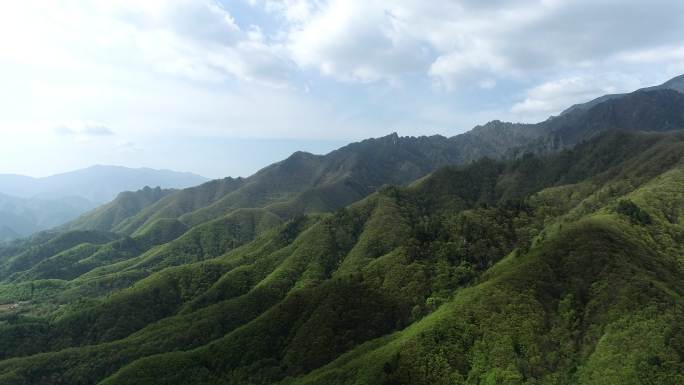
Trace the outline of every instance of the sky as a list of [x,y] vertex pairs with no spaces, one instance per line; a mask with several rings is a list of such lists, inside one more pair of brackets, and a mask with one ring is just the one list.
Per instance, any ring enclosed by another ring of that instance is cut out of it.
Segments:
[[263,0],[0,0],[0,172],[43,176],[98,164],[161,168],[195,172],[210,177],[245,176],[298,150],[322,154],[349,142],[396,132],[402,135],[456,135],[493,119],[527,122],[541,121],[573,104],[608,93],[623,92],[664,82],[684,71],[684,2],[678,0]]

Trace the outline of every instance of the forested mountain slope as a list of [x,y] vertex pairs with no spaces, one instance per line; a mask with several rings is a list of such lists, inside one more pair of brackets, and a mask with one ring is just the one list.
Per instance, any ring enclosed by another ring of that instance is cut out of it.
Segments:
[[74,220],[90,210],[94,210],[79,228],[89,230],[108,229],[122,217],[128,217],[141,209],[135,206],[148,206],[156,200],[150,200],[148,189],[135,198],[128,193],[103,208],[96,207],[111,200],[122,191],[142,189],[146,186],[160,186],[164,188],[183,188],[202,183],[208,179],[197,175],[166,170],[139,169],[111,166],[94,166],[89,168],[41,178],[34,178],[20,175],[0,174],[0,242],[31,236],[37,232],[50,229]]
[[684,259],[684,132],[684,95],[669,88],[631,93],[533,125],[492,122],[454,138],[389,136],[355,143],[322,156],[299,152],[246,178],[225,178],[182,190],[145,189],[127,193],[62,228],[0,245],[0,384],[618,384],[681,384],[684,370]]
[[[481,160],[465,166],[443,168],[407,187],[388,187],[332,214],[300,216],[285,222],[266,210],[257,210],[192,228],[181,237],[138,256],[64,278],[36,278],[41,268],[13,274],[0,288],[2,299],[28,301],[4,315],[0,331],[0,384],[187,384],[191,383],[290,384],[583,384],[634,383],[679,384],[684,378],[683,302],[684,286],[684,135],[680,133],[637,133],[609,131],[557,154],[539,156],[528,154],[509,161]],[[104,261],[82,248],[142,241],[138,238],[93,232],[81,234],[87,243],[72,247],[78,240],[51,238],[51,248],[67,250],[44,261]],[[255,231],[231,246],[216,235],[218,230],[249,221]],[[32,246],[31,253],[8,259],[15,264],[45,255],[41,246]]]
[[614,95],[581,108],[574,108],[561,115],[536,124],[522,124],[494,121],[465,133],[449,138],[440,136],[420,137],[400,137],[396,134],[351,144],[325,155],[317,155],[299,152],[282,161],[267,167],[247,178],[215,180],[196,187],[175,192],[138,210],[125,210],[117,208],[118,202],[111,203],[109,209],[129,214],[118,215],[114,221],[106,219],[112,215],[97,209],[69,225],[70,229],[114,231],[130,235],[139,234],[160,219],[176,219],[188,227],[216,219],[237,209],[252,208],[266,209],[285,221],[301,214],[336,210],[367,196],[385,184],[405,185],[445,165],[466,164],[485,157],[496,159],[520,155],[526,152],[547,153],[571,147],[604,131],[616,129],[632,131],[670,131],[684,128],[684,96],[681,92],[680,79],[676,78],[660,86],[621,95]]
[[[413,138],[393,135],[352,144],[325,155],[316,155],[299,152],[282,161],[267,167],[248,178],[226,179],[213,181],[197,187],[176,192],[103,230],[111,230],[133,235],[160,219],[177,219],[190,226],[212,220],[240,208],[265,208],[284,219],[308,212],[324,212],[343,207],[368,195],[384,184],[406,184],[444,165],[465,162],[460,153],[449,139],[440,136]],[[89,229],[91,224],[100,213],[94,212],[71,225],[75,229]],[[475,149],[477,158],[482,155]]]
[[78,229],[85,229],[107,231],[115,227],[124,220],[138,213],[145,208],[157,202],[176,190],[162,189],[160,187],[152,188],[147,186],[142,189],[137,191],[126,191],[121,193],[111,202],[97,208],[62,227],[63,230]]

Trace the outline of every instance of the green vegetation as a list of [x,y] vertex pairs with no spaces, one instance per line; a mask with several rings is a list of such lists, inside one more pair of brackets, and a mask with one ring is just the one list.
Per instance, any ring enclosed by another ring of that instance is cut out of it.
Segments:
[[616,210],[617,212],[626,216],[631,219],[629,220],[635,224],[648,225],[652,223],[652,220],[650,216],[647,212],[643,210],[636,204],[629,200],[622,200],[618,202]]
[[136,214],[146,207],[158,201],[174,191],[172,190],[163,190],[159,187],[155,188],[146,187],[136,192],[122,192],[113,201],[94,210],[63,227],[73,230],[84,229],[107,231],[114,229],[120,223],[129,217]]
[[2,248],[3,282],[0,286],[0,377],[1,384],[180,384],[197,383],[284,384],[678,384],[684,382],[684,225],[684,135],[609,132],[558,154],[542,156],[527,154],[510,161],[484,159],[465,166],[443,168],[407,187],[386,186],[362,200],[328,214],[297,215],[294,209],[285,222],[272,207],[230,210],[221,217],[190,225],[189,217],[158,218],[139,228],[133,237],[93,231],[50,234]]
[[[324,384],[575,385],[684,384],[684,134],[670,130],[682,127],[683,98],[665,89],[617,97],[532,126],[493,122],[458,137],[399,138],[396,134],[349,145],[322,157],[300,152],[247,178],[217,180],[179,191],[148,189],[126,194],[59,230],[0,245],[0,384],[179,384]],[[661,132],[636,132],[645,125]]]

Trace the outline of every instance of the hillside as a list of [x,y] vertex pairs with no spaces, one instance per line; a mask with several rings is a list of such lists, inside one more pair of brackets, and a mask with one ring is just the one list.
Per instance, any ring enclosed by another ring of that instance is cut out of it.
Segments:
[[[113,238],[105,233],[82,233],[79,239],[51,238],[49,250],[33,245],[30,253],[3,259],[31,268],[22,274],[8,272],[0,297],[24,302],[17,312],[2,317],[0,379],[3,384],[186,384],[190,383],[325,384],[542,383],[546,384],[681,383],[684,366],[682,331],[684,210],[684,136],[680,133],[635,133],[610,131],[555,155],[526,155],[512,161],[481,160],[466,166],[444,168],[407,187],[386,187],[355,204],[331,214],[298,217],[283,224],[263,210],[200,226],[168,244],[133,258],[111,262],[81,275],[71,265],[106,260],[95,251],[140,242],[135,238]],[[232,244],[217,236],[249,220],[254,232]],[[51,254],[50,266],[27,263]],[[57,272],[72,271],[59,279]]]
[[371,384],[397,385],[410,384],[680,384],[684,379],[684,258],[684,118],[684,95],[668,88],[627,94],[532,125],[494,121],[456,137],[400,137],[396,134],[354,143],[322,156],[299,152],[246,178],[227,178],[180,190],[149,188],[120,194],[115,200],[58,229],[0,245],[0,384]]
[[86,229],[107,231],[113,228],[127,218],[137,214],[143,209],[157,202],[175,191],[168,189],[161,189],[160,187],[152,188],[146,185],[143,189],[136,191],[125,191],[117,195],[114,200],[91,211],[64,226],[64,229]]
[[19,198],[0,194],[0,242],[28,236],[39,231],[46,230],[62,224],[95,207],[95,204],[83,198],[71,197],[52,199],[30,198]]
[[[406,184],[444,165],[465,162],[464,155],[458,150],[459,144],[441,136],[423,137],[401,137],[393,134],[385,137],[352,144],[325,155],[317,155],[299,152],[282,161],[267,167],[247,178],[217,180],[171,194],[107,229],[128,234],[137,234],[158,219],[177,219],[189,226],[207,222],[241,208],[259,208],[266,209],[284,219],[311,212],[324,212],[341,208],[370,194],[385,184]],[[72,228],[86,229],[92,220],[84,218],[72,224]],[[485,149],[481,151],[473,148],[475,158],[484,155]]]
[[[466,164],[485,157],[496,159],[519,155],[529,151],[539,153],[553,152],[567,148],[607,130],[618,129],[632,131],[670,131],[684,128],[684,95],[675,89],[680,80],[676,78],[662,86],[608,98],[587,108],[580,108],[536,124],[520,124],[495,121],[479,126],[468,132],[448,138],[442,136],[418,137],[400,137],[396,134],[351,144],[325,155],[317,155],[299,152],[282,161],[267,167],[247,178],[227,178],[173,193],[135,212],[130,211],[128,216],[122,215],[108,226],[101,226],[96,229],[136,235],[160,219],[175,219],[190,227],[221,217],[237,209],[252,208],[265,209],[285,220],[307,213],[335,211],[369,195],[384,185],[405,185],[444,166]],[[104,223],[98,218],[103,212],[95,211],[68,225],[73,229],[95,229],[91,223]]]
[[[162,193],[155,189],[152,195],[148,186],[168,188],[184,188],[205,182],[206,178],[196,175],[165,170],[137,169],[109,166],[95,166],[90,168],[43,178],[34,178],[16,175],[0,175],[0,242],[29,236],[37,232],[50,229],[74,220],[89,211],[94,210],[81,228],[94,229],[108,229],[123,218],[127,218],[161,198]],[[139,193],[124,193],[103,207],[96,208],[106,202],[110,201],[121,192],[134,191],[142,188],[146,189]]]
[[552,152],[571,147],[583,141],[608,130],[645,131],[668,131],[684,129],[684,93],[676,89],[657,87],[641,90],[629,94],[607,95],[583,105],[574,107],[557,116],[536,124],[518,124],[495,121],[479,127],[464,135],[476,134],[480,137],[497,138],[502,143],[516,143],[508,148],[502,147],[500,151],[507,155],[521,154],[528,151],[537,152]]
[[606,130],[617,129],[632,131],[670,131],[684,128],[684,93],[669,89],[654,89],[648,91],[642,90],[603,101],[583,111],[579,110],[571,112],[545,122],[547,134],[542,138],[549,146],[571,146],[581,141]]
[[0,343],[0,385],[684,385],[684,0],[635,1],[489,0],[142,0],[5,1],[0,8]]

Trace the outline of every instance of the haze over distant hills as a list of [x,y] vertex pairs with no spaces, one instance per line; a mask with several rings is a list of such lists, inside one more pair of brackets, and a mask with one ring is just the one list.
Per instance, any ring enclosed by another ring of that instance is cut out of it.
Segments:
[[185,188],[205,182],[207,178],[191,173],[143,168],[136,169],[118,166],[109,166],[97,165],[92,167],[40,178],[9,174],[0,174],[0,193],[23,198],[48,198],[81,197],[98,204],[107,202],[115,198],[121,191],[134,191],[146,186],[168,188]]
[[51,228],[73,219],[80,214],[97,206],[96,204],[80,197],[66,197],[50,199],[34,198],[19,198],[0,194],[0,241],[28,236],[38,231]]
[[134,169],[117,166],[94,166],[88,168],[42,178],[34,178],[20,175],[6,174],[0,175],[0,241],[27,236],[39,231],[55,227],[75,218],[87,211],[113,199],[121,192],[140,189],[146,186],[159,186],[166,189],[173,188],[184,188],[203,183],[208,179],[195,174],[145,168]]

